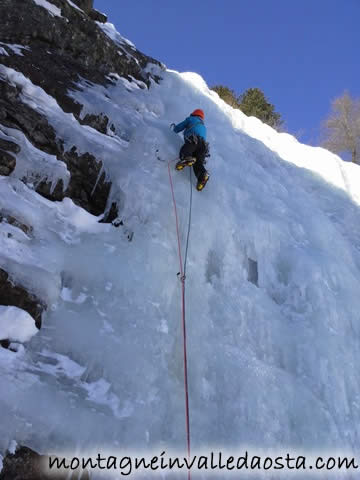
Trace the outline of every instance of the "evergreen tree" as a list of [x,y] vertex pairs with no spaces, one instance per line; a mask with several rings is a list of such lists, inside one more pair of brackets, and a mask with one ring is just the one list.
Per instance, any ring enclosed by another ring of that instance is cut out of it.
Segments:
[[221,99],[228,103],[231,107],[235,108],[239,108],[239,100],[235,92],[227,87],[222,85],[217,85],[211,88],[211,89],[217,93]]
[[279,130],[283,122],[280,114],[275,111],[275,106],[268,102],[263,92],[258,88],[250,88],[241,95],[239,99],[239,107],[243,113],[249,116],[253,116],[259,119],[263,122],[278,130]]
[[231,107],[239,109],[248,116],[254,116],[277,130],[280,130],[283,124],[283,121],[280,114],[275,111],[275,106],[268,102],[263,92],[258,88],[251,88],[245,91],[242,95],[238,96],[233,90],[223,85],[217,85],[211,88],[213,90],[218,94],[220,98],[230,105]]

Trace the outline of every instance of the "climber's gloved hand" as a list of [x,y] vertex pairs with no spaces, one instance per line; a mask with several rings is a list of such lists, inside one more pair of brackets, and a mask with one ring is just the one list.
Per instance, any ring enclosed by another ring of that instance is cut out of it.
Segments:
[[175,123],[171,123],[170,128],[173,132],[174,131],[175,125]]

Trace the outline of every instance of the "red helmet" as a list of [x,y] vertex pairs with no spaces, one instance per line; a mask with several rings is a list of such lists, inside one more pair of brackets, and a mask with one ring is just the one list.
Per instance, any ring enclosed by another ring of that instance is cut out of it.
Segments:
[[198,116],[204,120],[205,115],[204,114],[203,110],[199,109],[194,110],[191,114],[191,116]]

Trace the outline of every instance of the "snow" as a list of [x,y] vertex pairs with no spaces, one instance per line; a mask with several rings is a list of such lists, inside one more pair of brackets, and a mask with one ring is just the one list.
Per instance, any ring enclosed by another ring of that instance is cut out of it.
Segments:
[[87,298],[87,295],[83,294],[85,293],[80,293],[74,300],[71,289],[65,287],[62,289],[61,296],[61,297],[64,301],[71,302],[79,304],[84,303],[84,302]]
[[17,448],[17,444],[15,440],[12,440],[10,443],[9,447],[8,448],[8,452],[13,455],[15,454]]
[[57,7],[57,6],[46,0],[33,0],[37,5],[42,7],[46,9],[49,13],[51,16],[62,17],[61,13],[61,9]]
[[112,23],[108,22],[106,23],[96,22],[99,27],[103,30],[106,35],[118,45],[121,46],[125,45],[129,46],[134,49],[136,49],[135,45],[129,40],[121,35],[116,29],[115,27]]
[[12,341],[25,342],[29,341],[38,331],[35,325],[34,319],[26,312],[16,307],[8,307],[0,306],[0,340],[7,339]]
[[[9,44],[1,42],[0,41],[0,45],[8,47],[11,50],[17,55],[23,56],[22,50],[29,50],[31,49],[27,46],[25,46],[17,44]],[[9,56],[8,52],[4,49],[5,48],[0,47],[0,54],[2,55]]]
[[[45,349],[41,351],[41,356],[36,366],[38,370],[54,376],[62,375],[72,379],[80,379],[84,373],[86,369],[67,357],[63,355],[54,353]],[[44,363],[44,359],[51,359],[53,363]]]
[[[358,374],[360,331],[360,214],[360,167],[344,162],[328,151],[303,145],[288,134],[282,134],[228,106],[194,73],[161,72],[162,81],[148,90],[133,82],[112,76],[112,84],[106,87],[81,82],[81,90],[70,94],[84,106],[82,113],[106,114],[115,130],[111,137],[79,124],[72,115],[64,113],[54,99],[19,73],[1,65],[0,75],[20,88],[22,100],[47,117],[68,150],[75,144],[79,153],[89,152],[100,158],[113,184],[110,200],[118,199],[123,227],[104,225],[68,200],[50,203],[21,182],[18,176],[0,178],[0,207],[34,228],[30,237],[0,223],[0,264],[50,304],[43,327],[24,351],[0,353],[0,377],[7,387],[0,399],[2,418],[0,450],[3,454],[12,439],[44,452],[61,449],[126,448],[136,451],[164,447],[179,450],[185,447],[183,362],[177,244],[167,166],[170,159],[180,224],[181,246],[186,242],[189,201],[189,169],[177,173],[173,167],[183,140],[169,129],[169,124],[182,121],[195,107],[204,109],[211,148],[209,163],[210,180],[203,192],[194,192],[186,290],[191,435],[194,451],[212,446],[238,451],[239,445],[260,448],[358,452],[360,445],[360,379]],[[34,149],[28,148],[29,163],[42,173],[56,167],[55,159],[45,155],[43,163]],[[257,286],[249,281],[249,258],[258,264]],[[61,165],[53,178],[67,178]],[[12,136],[16,133],[1,128],[3,135]]]
[[98,223],[98,218],[75,206],[71,199],[66,198],[61,202],[52,202],[40,196],[18,179],[10,177],[0,177],[0,210],[2,214],[14,216],[20,223],[33,227],[31,234],[26,235],[19,229],[4,222],[0,223],[0,267],[9,272],[14,279],[49,305],[55,304],[61,292],[64,263],[64,249],[70,248],[74,245],[79,245],[83,234],[92,234],[109,231],[110,226]]
[[57,202],[57,209],[58,213],[62,218],[66,218],[67,221],[76,231],[81,233],[86,232],[90,233],[91,232],[96,233],[103,232],[108,226],[98,223],[100,217],[97,217],[78,207],[74,203],[70,198],[64,198],[63,202]]

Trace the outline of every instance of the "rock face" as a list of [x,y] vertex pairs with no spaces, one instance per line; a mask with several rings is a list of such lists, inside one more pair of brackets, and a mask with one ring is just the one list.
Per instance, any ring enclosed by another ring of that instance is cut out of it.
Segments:
[[[0,125],[21,130],[31,142],[38,148],[50,154],[55,154],[58,148],[53,146],[57,144],[56,135],[53,129],[49,124],[46,118],[35,111],[21,101],[20,96],[21,92],[14,86],[0,79]],[[11,148],[11,151],[17,154],[20,149],[19,146]],[[4,149],[0,144],[0,148]],[[0,56],[0,61],[2,60]]]
[[15,168],[16,164],[16,159],[12,155],[5,151],[1,150],[0,151],[0,175],[4,175],[5,176],[10,175]]
[[[47,153],[55,156],[67,164],[71,177],[67,190],[63,191],[63,186],[61,180],[52,192],[51,184],[45,181],[40,183],[37,188],[38,193],[51,200],[61,201],[66,195],[73,199],[75,203],[96,215],[100,215],[106,207],[108,195],[112,184],[104,181],[105,174],[102,179],[97,179],[103,163],[88,153],[79,158],[73,151],[64,152],[63,143],[57,136],[54,130],[49,124],[46,118],[30,108],[20,100],[20,92],[14,87],[0,80],[0,107],[2,114],[0,121],[0,129],[2,124],[7,127],[21,130],[35,147]],[[15,167],[16,161],[11,153],[17,153],[21,150],[17,144],[0,139],[0,174],[9,175]],[[98,129],[102,133],[106,133],[108,121],[106,116],[87,115],[82,122]]]
[[14,480],[19,479],[26,480],[35,479],[40,479],[44,478],[41,472],[41,468],[40,463],[41,457],[30,449],[26,447],[21,447],[13,454],[9,454],[4,458],[3,465],[3,469],[0,475],[0,480]]
[[[2,57],[2,63],[21,72],[35,84],[40,86],[50,95],[54,97],[65,111],[76,114],[80,114],[81,106],[67,96],[67,90],[74,87],[73,83],[81,77],[96,83],[106,83],[106,75],[112,72],[127,78],[133,77],[146,83],[149,82],[150,75],[145,73],[143,69],[150,62],[161,65],[155,60],[142,54],[125,43],[121,47],[117,45],[108,38],[90,16],[74,8],[65,0],[52,0],[52,4],[56,5],[61,11],[62,17],[51,16],[46,9],[28,0],[0,0],[0,42],[28,46],[30,50],[22,49],[22,55],[11,55]],[[74,2],[86,13],[92,12],[92,2],[88,0]],[[119,55],[119,50],[128,55]]]
[[0,268],[0,304],[7,306],[15,306],[28,312],[34,319],[36,325],[39,330],[41,326],[42,314],[46,308],[44,304],[35,296],[26,291],[21,285],[17,285],[12,282],[7,272]]
[[89,14],[93,8],[93,0],[74,0],[74,3],[80,7],[83,11]]
[[71,173],[71,178],[69,186],[66,192],[78,205],[82,206],[91,213],[98,216],[104,212],[111,187],[111,183],[105,181],[105,172],[102,172],[102,162],[98,162],[94,156],[88,153],[79,156],[74,149],[64,155],[64,159]]
[[89,480],[89,476],[87,472],[78,473],[74,470],[70,478],[68,473],[63,474],[57,473],[53,473],[49,475],[44,473],[42,465],[43,463],[48,461],[49,456],[40,455],[29,448],[24,446],[17,448],[16,452],[12,454],[8,453],[5,457],[3,463],[3,469],[0,474],[0,480],[65,480],[69,478],[80,480]]
[[107,21],[107,16],[100,12],[95,9],[94,9],[89,12],[89,14],[90,18],[94,20],[102,23],[106,23]]
[[16,163],[16,158],[8,152],[18,153],[20,151],[20,147],[16,144],[10,141],[0,139],[0,175],[9,175],[15,169]]
[[[141,53],[126,43],[118,45],[111,41],[99,27],[96,21],[102,22],[106,21],[105,16],[94,10],[92,0],[78,0],[74,2],[82,11],[75,8],[65,0],[51,0],[52,4],[60,10],[62,16],[54,16],[46,9],[29,0],[0,0],[0,40],[2,48],[9,55],[0,55],[0,61],[3,65],[20,72],[54,98],[65,112],[71,112],[80,122],[91,126],[103,134],[107,134],[108,120],[106,116],[86,115],[82,120],[79,116],[83,107],[67,94],[69,89],[76,89],[75,83],[81,79],[101,84],[108,84],[107,75],[112,72],[131,80],[131,76],[149,85],[150,74],[144,72],[144,68],[149,62],[160,65],[157,61]],[[112,182],[105,182],[105,174],[99,181],[98,175],[103,166],[101,159],[86,154],[79,157],[72,151],[64,152],[63,142],[49,124],[46,118],[33,110],[21,101],[21,91],[0,77],[0,129],[2,124],[8,127],[20,129],[30,141],[37,148],[55,156],[67,164],[71,177],[68,189],[64,193],[62,184],[57,185],[54,191],[50,191],[50,183],[43,181],[37,188],[38,193],[51,200],[61,200],[65,196],[71,197],[76,203],[97,216],[105,211]],[[9,176],[15,167],[16,161],[14,150],[3,148],[0,143],[0,174]],[[15,54],[9,46],[14,44],[24,46],[20,54]],[[119,51],[125,54],[119,56]]]
[[95,129],[101,133],[106,134],[108,126],[109,120],[107,116],[103,114],[98,115],[90,114],[86,114],[84,118],[80,119],[80,123],[91,126],[91,127]]

